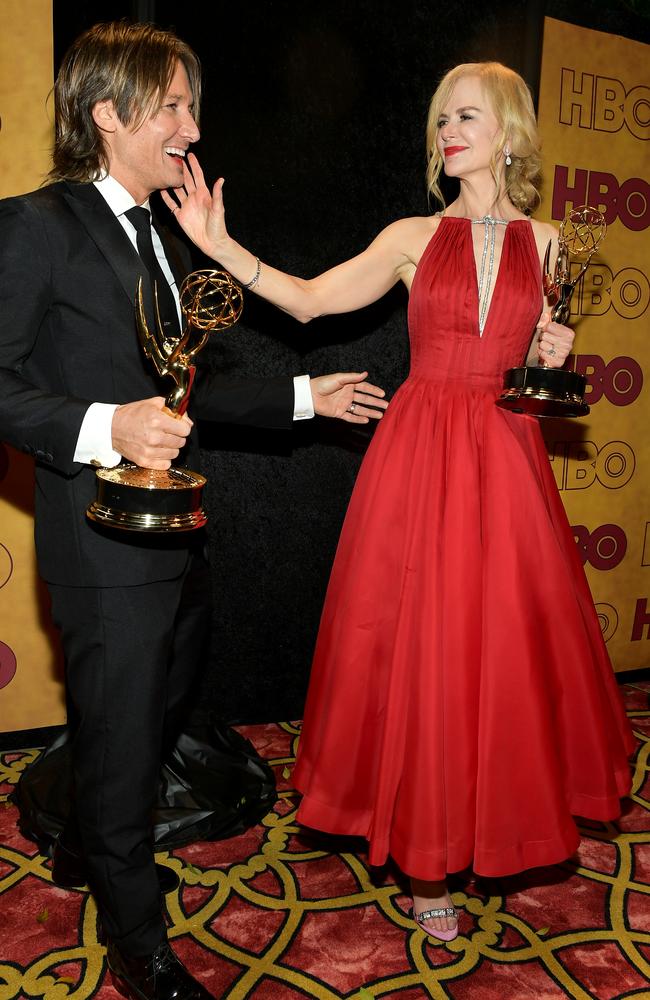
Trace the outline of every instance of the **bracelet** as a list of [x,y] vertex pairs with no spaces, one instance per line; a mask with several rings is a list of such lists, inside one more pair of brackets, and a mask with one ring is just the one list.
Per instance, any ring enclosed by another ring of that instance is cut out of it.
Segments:
[[242,287],[248,289],[252,289],[257,282],[260,276],[261,268],[261,262],[259,258],[260,257],[256,257],[256,271],[252,279],[247,283],[242,283]]

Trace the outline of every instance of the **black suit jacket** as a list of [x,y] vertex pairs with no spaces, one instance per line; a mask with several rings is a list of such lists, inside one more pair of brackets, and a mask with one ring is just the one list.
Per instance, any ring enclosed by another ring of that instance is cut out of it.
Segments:
[[[134,321],[134,295],[143,265],[129,239],[95,185],[60,182],[30,194],[0,201],[0,438],[36,458],[35,534],[39,567],[46,581],[74,586],[132,585],[175,577],[184,569],[190,540],[184,532],[174,538],[108,531],[89,522],[84,513],[95,494],[95,470],[73,460],[82,420],[91,402],[123,403],[169,393],[171,382],[159,383],[141,352]],[[234,380],[201,372],[200,361],[190,401],[191,417],[276,428],[291,427],[293,411],[292,378]],[[198,450],[194,432],[184,455],[190,467],[197,468]],[[183,266],[166,245],[171,266],[181,279]]]

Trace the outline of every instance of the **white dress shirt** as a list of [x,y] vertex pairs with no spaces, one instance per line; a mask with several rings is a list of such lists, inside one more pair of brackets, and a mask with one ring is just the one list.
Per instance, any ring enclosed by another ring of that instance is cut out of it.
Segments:
[[[112,467],[121,461],[122,456],[112,448],[112,423],[113,415],[119,404],[110,404],[95,402],[87,410],[80,429],[74,456],[76,462]],[[108,175],[94,182],[97,189],[105,199],[137,251],[137,237],[135,228],[125,214],[127,210],[135,206],[135,201],[129,193],[115,178]],[[311,419],[314,414],[309,375],[294,376],[294,420]],[[152,238],[154,249],[162,270],[172,289],[181,325],[182,319],[177,286],[156,230],[152,226]],[[147,198],[142,207],[149,209],[149,202]]]

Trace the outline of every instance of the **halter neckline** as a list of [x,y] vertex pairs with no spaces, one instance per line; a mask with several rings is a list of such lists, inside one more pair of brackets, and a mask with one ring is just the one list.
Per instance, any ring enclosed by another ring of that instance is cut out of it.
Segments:
[[488,214],[480,218],[474,218],[470,220],[472,224],[484,224],[488,226],[504,225],[508,225],[509,221],[516,221],[514,220],[507,220],[493,217],[489,214]]

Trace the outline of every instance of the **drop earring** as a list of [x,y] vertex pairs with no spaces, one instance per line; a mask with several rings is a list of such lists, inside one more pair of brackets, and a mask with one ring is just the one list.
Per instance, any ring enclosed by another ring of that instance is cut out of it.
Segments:
[[506,166],[510,166],[512,164],[512,160],[511,156],[510,151],[507,147],[504,151],[505,155],[505,162]]

